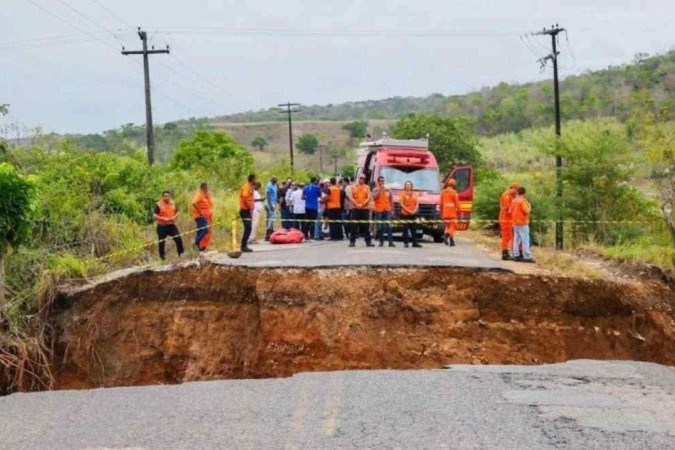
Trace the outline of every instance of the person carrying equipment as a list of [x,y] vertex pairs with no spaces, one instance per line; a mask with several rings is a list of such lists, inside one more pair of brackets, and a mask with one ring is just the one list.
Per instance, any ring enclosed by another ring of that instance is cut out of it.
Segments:
[[184,252],[183,242],[175,222],[179,214],[175,204],[171,199],[171,195],[169,191],[162,192],[162,199],[157,203],[153,213],[153,217],[157,224],[157,228],[159,252],[160,259],[165,261],[165,246],[167,237],[171,237],[175,243],[179,258]]
[[419,205],[417,193],[414,192],[412,182],[408,180],[404,185],[404,191],[400,194],[399,199],[401,207],[400,217],[403,222],[404,220],[403,235],[404,247],[409,248],[409,233],[411,234],[412,242],[412,247],[417,248],[423,247],[417,242],[416,223],[416,216],[419,210]]
[[460,205],[459,196],[455,188],[456,184],[456,180],[451,178],[447,181],[445,189],[442,192],[440,198],[440,207],[442,216],[445,223],[445,235],[444,240],[446,245],[455,246],[454,236],[458,220],[458,214],[460,210]]
[[368,247],[374,247],[371,240],[369,221],[369,206],[371,198],[370,188],[365,182],[366,178],[363,174],[359,176],[358,183],[350,187],[347,191],[351,208],[350,220],[356,221],[351,226],[350,242],[349,247],[354,247],[356,239],[359,234],[364,234],[366,245]]
[[517,190],[521,186],[517,183],[512,183],[508,190],[503,192],[500,198],[500,208],[499,221],[501,236],[501,242],[502,260],[510,260],[509,250],[512,246],[513,242],[513,225],[512,218],[510,214],[510,209],[512,202],[516,195]]
[[200,187],[192,201],[193,211],[193,216],[198,230],[195,237],[194,247],[197,251],[202,252],[206,250],[211,240],[211,231],[213,202],[208,187],[207,183],[201,183]]
[[376,229],[376,239],[378,239],[380,248],[384,246],[384,235],[386,230],[389,246],[394,248],[392,227],[390,222],[393,206],[393,199],[392,192],[385,187],[385,177],[379,176],[377,180],[377,185],[372,192],[374,217],[377,222]]
[[247,178],[247,182],[242,187],[239,192],[239,214],[243,224],[244,229],[241,244],[241,252],[253,252],[248,246],[248,242],[252,231],[252,216],[255,206],[255,202],[254,189],[257,184],[256,175],[251,173]]

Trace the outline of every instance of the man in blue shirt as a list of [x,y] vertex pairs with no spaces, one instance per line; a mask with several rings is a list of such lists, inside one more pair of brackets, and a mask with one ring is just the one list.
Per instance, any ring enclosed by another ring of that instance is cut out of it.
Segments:
[[311,226],[309,228],[310,238],[319,240],[320,236],[314,236],[315,232],[315,228],[314,223],[318,217],[319,199],[321,195],[321,189],[318,184],[318,179],[312,176],[310,184],[305,187],[303,191],[303,198],[305,201],[305,218]]
[[273,176],[268,183],[266,187],[266,195],[265,208],[267,212],[268,218],[266,230],[266,235],[265,240],[269,241],[270,237],[274,230],[274,225],[276,218],[276,214],[278,202],[278,195],[277,178]]

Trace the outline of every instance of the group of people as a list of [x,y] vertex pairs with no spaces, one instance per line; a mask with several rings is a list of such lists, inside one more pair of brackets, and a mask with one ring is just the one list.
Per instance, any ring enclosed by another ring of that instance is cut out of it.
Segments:
[[499,221],[501,233],[501,247],[503,260],[511,260],[523,262],[534,262],[531,252],[530,245],[530,233],[529,226],[531,210],[531,206],[527,198],[526,189],[517,183],[513,183],[500,197],[500,210]]
[[[394,248],[392,222],[394,211],[394,201],[392,191],[387,187],[385,178],[380,176],[372,189],[366,182],[366,177],[362,174],[356,180],[348,178],[339,179],[335,177],[323,180],[313,177],[306,185],[297,180],[287,179],[279,185],[277,178],[273,177],[266,186],[264,199],[268,218],[266,230],[266,241],[274,231],[277,215],[280,214],[282,228],[295,228],[301,230],[307,239],[322,240],[326,238],[335,241],[349,239],[349,246],[354,247],[358,237],[363,236],[367,247],[374,246],[370,228],[371,222],[375,222],[375,238],[382,248],[386,239],[390,247]],[[402,224],[404,247],[421,247],[417,238],[416,221],[419,211],[419,199],[412,182],[408,180],[399,196],[400,209],[399,218]],[[455,189],[455,179],[450,179],[442,193],[440,206],[446,226],[446,245],[455,246],[454,235],[459,213],[459,198]]]
[[[370,225],[375,222],[375,237],[381,248],[387,240],[389,247],[394,247],[392,223],[394,208],[393,193],[386,186],[384,177],[380,176],[372,190],[362,174],[356,182],[349,178],[320,180],[312,177],[307,185],[289,178],[279,185],[276,176],[270,179],[263,194],[255,174],[251,174],[239,192],[239,213],[244,229],[241,242],[241,252],[251,252],[249,244],[254,243],[263,208],[267,213],[265,240],[269,240],[275,229],[278,214],[282,228],[295,228],[302,231],[306,239],[339,241],[348,238],[350,247],[354,247],[358,237],[363,236],[366,246],[373,247]],[[531,251],[529,226],[531,206],[527,199],[526,189],[514,182],[500,197],[500,223],[502,259],[534,263]],[[165,191],[155,207],[153,217],[157,224],[160,258],[165,259],[165,240],[170,237],[174,240],[179,256],[185,252],[178,228],[175,224],[179,214],[169,192]],[[213,217],[213,202],[207,183],[202,183],[192,201],[193,216],[197,230],[194,242],[195,249],[200,252],[206,250],[210,242]],[[407,181],[399,196],[400,210],[398,219],[402,225],[404,247],[421,247],[418,241],[416,228],[419,205],[418,196],[411,181]],[[449,179],[440,195],[440,212],[445,225],[445,244],[455,246],[454,238],[460,210],[460,203],[454,179]]]

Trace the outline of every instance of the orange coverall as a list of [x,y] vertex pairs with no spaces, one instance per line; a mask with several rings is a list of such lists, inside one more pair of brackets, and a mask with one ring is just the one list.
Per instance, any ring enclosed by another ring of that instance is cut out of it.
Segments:
[[501,233],[501,248],[502,252],[510,249],[512,245],[513,235],[513,225],[510,210],[511,204],[513,200],[513,196],[510,189],[508,189],[500,196],[500,210],[499,221]]
[[454,236],[458,220],[457,220],[460,209],[460,203],[457,191],[451,187],[446,187],[442,192],[440,197],[441,207],[441,213],[445,223],[445,234],[454,240]]
[[205,193],[200,190],[198,190],[193,200],[193,216],[196,221],[201,218],[205,218],[209,227],[199,232],[196,237],[201,237],[196,243],[200,249],[206,249],[211,241],[211,229],[210,225],[212,224],[212,210],[213,202],[210,193]]

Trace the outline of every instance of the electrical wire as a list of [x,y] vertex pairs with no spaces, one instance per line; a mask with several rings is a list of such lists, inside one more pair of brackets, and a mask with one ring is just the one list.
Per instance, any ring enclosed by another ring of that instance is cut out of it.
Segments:
[[118,15],[113,11],[99,1],[97,0],[90,0],[96,4],[114,18],[118,20],[133,30],[137,29],[124,19]]

